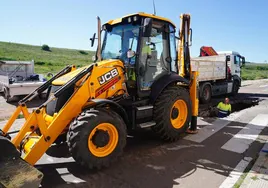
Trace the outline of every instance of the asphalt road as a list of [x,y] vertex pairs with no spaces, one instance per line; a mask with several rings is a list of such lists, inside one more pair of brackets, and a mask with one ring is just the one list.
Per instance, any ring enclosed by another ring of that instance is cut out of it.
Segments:
[[[195,135],[182,135],[181,139],[174,143],[166,143],[162,142],[149,131],[143,131],[133,136],[128,138],[128,143],[123,156],[118,161],[108,168],[98,171],[89,171],[76,164],[74,160],[69,156],[66,145],[55,146],[51,147],[43,157],[38,162],[36,166],[44,173],[44,178],[42,182],[42,187],[114,187],[153,187],[157,188],[184,187],[232,187],[245,170],[253,162],[263,145],[268,139],[268,131],[267,127],[268,123],[268,81],[264,81],[244,82],[239,94],[236,98],[231,98],[233,101],[241,99],[261,99],[258,105],[233,113],[227,118],[222,119],[212,118],[198,118],[199,133]],[[222,98],[214,98],[212,104],[207,105],[215,105],[217,101],[222,100]]]

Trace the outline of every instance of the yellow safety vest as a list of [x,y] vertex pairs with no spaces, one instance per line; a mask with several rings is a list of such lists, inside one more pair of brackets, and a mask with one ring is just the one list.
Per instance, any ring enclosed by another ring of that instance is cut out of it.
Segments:
[[150,46],[146,45],[144,46],[143,46],[142,50],[142,54],[147,54],[151,55],[151,50]]
[[231,112],[231,105],[230,104],[226,104],[222,102],[220,102],[217,107],[221,113],[226,114],[229,112],[227,111]]
[[136,77],[135,73],[133,69],[129,70],[129,78],[134,81],[136,81]]

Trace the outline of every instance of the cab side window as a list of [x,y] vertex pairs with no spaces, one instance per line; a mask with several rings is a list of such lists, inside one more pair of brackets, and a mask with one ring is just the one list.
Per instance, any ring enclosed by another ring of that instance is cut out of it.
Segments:
[[241,64],[240,59],[240,57],[239,56],[235,56],[235,59],[234,64],[239,65]]
[[171,70],[172,72],[176,72],[177,74],[177,67],[176,56],[177,58],[176,49],[176,41],[175,34],[175,30],[170,24],[169,28],[170,32],[170,48],[171,64]]

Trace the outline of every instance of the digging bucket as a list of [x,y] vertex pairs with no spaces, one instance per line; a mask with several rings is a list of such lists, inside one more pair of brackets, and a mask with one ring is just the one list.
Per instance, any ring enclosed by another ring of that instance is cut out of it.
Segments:
[[34,188],[40,187],[39,186],[43,178],[43,173],[25,161],[20,157],[20,154],[13,144],[12,144],[8,138],[1,136],[0,137],[0,188]]

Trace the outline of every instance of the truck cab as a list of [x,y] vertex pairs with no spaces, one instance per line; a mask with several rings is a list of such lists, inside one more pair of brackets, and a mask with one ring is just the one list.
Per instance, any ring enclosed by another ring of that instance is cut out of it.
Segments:
[[224,55],[226,56],[227,64],[231,71],[231,75],[235,76],[235,75],[240,78],[241,78],[241,68],[245,63],[245,57],[244,57],[240,54],[238,52],[232,51],[221,51],[216,53],[218,53],[218,55]]

